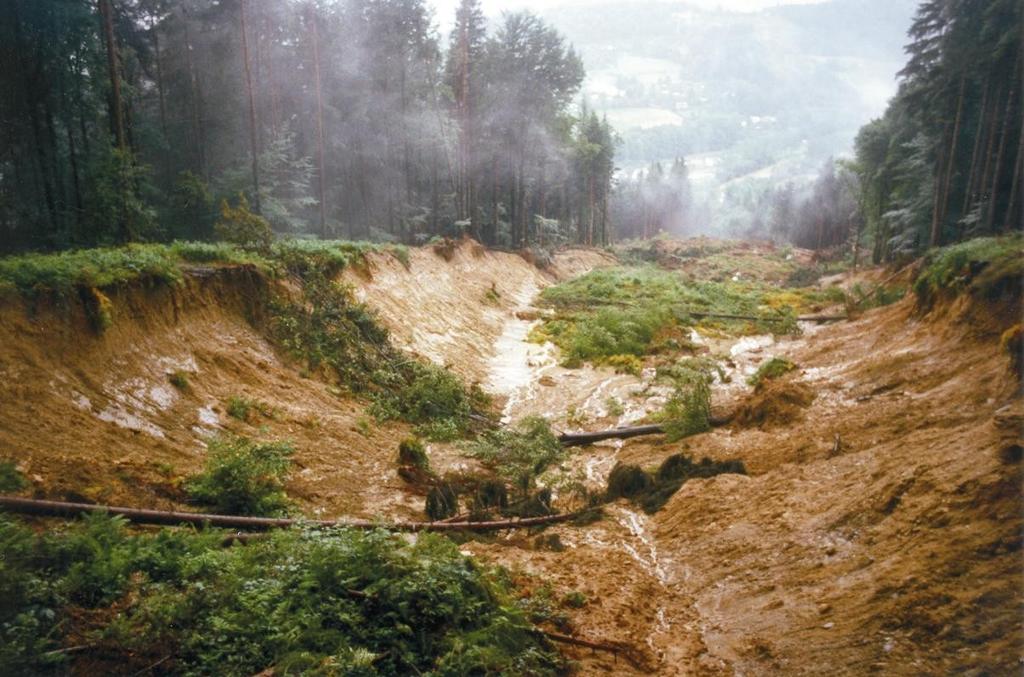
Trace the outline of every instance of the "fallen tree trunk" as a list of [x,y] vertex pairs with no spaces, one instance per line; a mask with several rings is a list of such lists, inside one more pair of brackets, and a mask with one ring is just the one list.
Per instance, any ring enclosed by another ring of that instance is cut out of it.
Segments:
[[[599,431],[576,433],[563,433],[557,437],[562,446],[583,446],[607,439],[627,439],[640,436],[660,434],[664,433],[664,426],[660,424],[652,424],[630,427],[622,427]],[[712,416],[709,422],[712,427],[718,427],[729,424],[735,414],[730,413],[724,416]]]
[[312,520],[285,518],[252,517],[128,508],[124,507],[30,499],[8,496],[0,496],[0,509],[23,514],[42,516],[75,518],[84,513],[106,512],[111,515],[121,516],[135,523],[165,525],[191,524],[236,529],[261,531],[276,528],[299,526],[370,529],[380,528],[393,531],[419,532],[424,531],[492,531],[532,527],[569,521],[588,511],[582,511],[510,520],[478,522],[399,522],[389,523],[366,520]]
[[[764,316],[742,315],[714,313],[692,312],[686,311],[692,317],[701,318],[741,320],[764,322],[783,321],[789,319],[784,316]],[[807,316],[798,316],[793,319],[798,321],[815,322],[823,322],[840,321],[848,319],[847,316],[809,315]]]
[[617,428],[601,431],[577,433],[563,433],[557,438],[563,446],[583,446],[607,439],[627,439],[633,437],[664,433],[664,427],[660,424]]

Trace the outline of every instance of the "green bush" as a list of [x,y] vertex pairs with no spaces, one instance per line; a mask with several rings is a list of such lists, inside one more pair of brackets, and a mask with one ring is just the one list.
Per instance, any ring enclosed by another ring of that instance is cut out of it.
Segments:
[[222,436],[209,441],[208,458],[203,472],[188,479],[185,484],[185,489],[193,501],[220,513],[242,515],[280,515],[291,505],[283,490],[283,482],[290,470],[293,447],[289,442],[256,442],[244,437]]
[[370,411],[379,420],[401,420],[418,425],[417,432],[429,439],[440,440],[450,440],[462,435],[469,426],[471,413],[484,408],[489,401],[486,395],[476,387],[467,390],[458,377],[445,369],[429,363],[412,362],[405,365],[397,383],[374,394]]
[[399,465],[413,466],[425,470],[429,469],[429,462],[425,447],[421,440],[413,437],[404,439],[399,443],[398,461]]
[[220,218],[214,225],[214,232],[219,240],[258,251],[267,251],[274,239],[273,231],[268,221],[250,210],[248,200],[242,192],[237,195],[237,206],[232,207],[226,199],[221,201],[220,210]]
[[458,493],[455,487],[447,482],[439,482],[430,489],[426,497],[425,512],[429,519],[434,520],[446,519],[455,515],[458,511]]
[[169,382],[177,389],[183,392],[186,392],[190,390],[190,384],[188,374],[182,370],[176,370],[169,374],[168,377]]
[[747,379],[747,384],[758,388],[764,383],[769,380],[776,379],[796,369],[797,365],[786,358],[780,357],[773,357],[760,365],[754,374]]
[[696,360],[687,360],[667,369],[660,370],[658,376],[671,379],[674,385],[674,390],[662,410],[653,416],[654,420],[662,424],[668,441],[674,441],[709,430],[711,418],[711,393],[712,371],[721,369],[715,362]]
[[560,463],[565,457],[566,452],[551,429],[547,420],[539,416],[531,416],[524,419],[513,427],[489,430],[467,446],[469,455],[479,460],[505,481],[520,489],[524,496],[529,494],[535,483],[536,477],[552,464]]
[[273,299],[270,305],[270,328],[272,336],[296,358],[304,360],[310,370],[328,367],[342,383],[354,392],[361,392],[371,388],[392,386],[400,377],[392,365],[401,359],[390,345],[387,331],[379,325],[366,307],[354,301],[349,287],[333,281],[318,271],[311,271],[303,284],[303,297],[300,302],[285,298]]
[[[92,670],[91,652],[108,661],[113,658],[124,673],[140,673],[152,666],[155,646],[165,658],[160,670],[170,674],[252,675],[272,667],[279,674],[560,674],[565,666],[512,601],[507,574],[478,567],[445,538],[423,533],[414,542],[380,531],[278,531],[242,547],[222,548],[222,532],[162,529],[156,535],[128,533],[121,520],[96,514],[64,531],[41,535],[0,515],[0,655],[5,673],[28,674],[76,672],[66,661],[78,658]],[[72,654],[57,649],[89,637],[83,651]],[[83,605],[100,611],[81,612]]]
[[18,469],[15,461],[8,459],[0,459],[0,492],[16,492],[22,490],[27,486],[27,482],[22,474]]

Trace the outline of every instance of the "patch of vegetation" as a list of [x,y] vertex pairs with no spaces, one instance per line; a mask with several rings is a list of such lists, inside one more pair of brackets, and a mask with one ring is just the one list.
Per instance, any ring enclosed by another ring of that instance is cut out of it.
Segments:
[[564,460],[566,452],[551,429],[547,420],[539,416],[524,417],[516,426],[486,431],[475,441],[467,445],[467,452],[497,474],[499,478],[519,490],[523,497],[527,497],[535,487],[537,477],[549,467]]
[[491,286],[485,291],[483,301],[492,305],[499,305],[500,303],[501,296],[493,282],[492,282]]
[[237,197],[237,206],[231,206],[226,199],[221,201],[220,210],[220,218],[214,225],[214,232],[219,240],[257,251],[267,251],[274,239],[274,235],[270,223],[260,215],[251,211],[245,193],[239,193]]
[[184,487],[191,500],[218,513],[241,515],[273,516],[286,513],[291,504],[283,490],[283,483],[291,468],[291,457],[295,448],[288,442],[257,442],[244,437],[221,436],[213,439],[208,443],[207,462],[202,472],[186,480]]
[[561,608],[560,601],[550,583],[543,583],[531,591],[529,595],[518,600],[517,606],[524,611],[532,622],[539,624],[547,624],[564,633],[572,633],[573,627],[570,619]]
[[45,290],[68,294],[76,288],[102,288],[141,279],[150,279],[171,284],[181,279],[179,260],[170,247],[163,245],[145,245],[134,244],[121,247],[74,250],[51,254],[29,254],[0,258],[0,287],[7,286],[29,295]]
[[[465,434],[470,426],[471,414],[485,411],[490,399],[477,387],[467,388],[455,375],[436,365],[410,360],[391,345],[388,333],[365,306],[353,300],[350,288],[326,276],[320,266],[300,269],[297,265],[291,269],[303,279],[302,302],[281,298],[271,301],[271,335],[295,357],[305,361],[311,371],[326,370],[351,392],[368,394],[372,401],[370,412],[378,421],[401,420],[418,425],[417,433],[432,440],[454,439]],[[343,250],[332,249],[332,257]]]
[[757,318],[753,320],[714,318],[713,323],[729,334],[784,333],[796,330],[796,311],[830,302],[829,291],[791,290],[783,297],[777,287],[758,281],[689,281],[677,272],[647,266],[598,269],[567,282],[544,289],[541,301],[558,312],[531,333],[531,341],[550,340],[561,348],[565,366],[574,367],[586,361],[637,370],[640,357],[663,350],[686,348],[685,341],[678,338],[682,327],[692,326],[705,314],[743,316]]
[[252,265],[271,275],[300,274],[316,269],[327,275],[335,274],[344,268],[362,262],[369,252],[387,251],[402,257],[400,246],[359,242],[283,239],[256,250],[228,242],[199,242],[177,241],[167,244],[131,244],[115,247],[72,250],[49,254],[32,253],[0,258],[0,289],[7,288],[28,295],[46,291],[67,295],[79,288],[94,288],[101,289],[142,280],[171,284],[179,282],[183,278],[182,265],[190,264]]
[[1024,380],[1024,325],[1017,323],[1002,333],[1000,340],[1000,349],[1009,356],[1012,373],[1020,380]]
[[188,374],[182,370],[175,370],[168,375],[168,379],[172,386],[181,391],[186,392],[190,390],[190,384]]
[[754,374],[747,379],[747,384],[759,388],[765,381],[778,378],[796,369],[797,365],[788,359],[783,357],[773,357],[760,365]]
[[[559,675],[565,667],[513,600],[509,577],[499,570],[481,568],[444,537],[423,533],[414,542],[380,531],[331,530],[327,531],[278,530],[245,546],[221,547],[223,532],[164,529],[155,534],[130,534],[122,520],[96,513],[60,532],[40,535],[5,516],[0,521],[0,661],[11,674],[65,673],[73,656],[92,666],[92,651],[100,661],[113,659],[124,673],[143,672],[158,660],[167,674],[251,675],[272,668],[276,674],[518,674]],[[58,650],[62,645],[87,637],[84,650],[73,653]]]
[[659,370],[659,378],[668,379],[674,384],[673,392],[662,409],[652,417],[655,421],[663,424],[667,441],[671,442],[709,430],[711,426],[711,385],[715,368],[720,370],[717,364],[711,361],[691,359]]
[[636,501],[649,515],[661,509],[686,481],[693,478],[706,478],[725,473],[747,474],[743,463],[737,460],[713,461],[705,456],[699,463],[694,463],[690,457],[683,454],[675,454],[666,458],[655,473],[649,473],[638,466],[619,463],[615,466],[609,476],[605,497],[607,501],[619,498],[626,498]]
[[399,443],[398,461],[399,465],[407,466],[411,466],[425,470],[429,470],[429,460],[427,455],[425,446],[420,439],[414,437],[404,439]]
[[15,461],[8,459],[0,459],[0,492],[4,493],[20,491],[28,485],[27,481],[19,470]]
[[563,605],[574,609],[580,609],[587,605],[589,600],[584,592],[576,591],[572,591],[563,595],[562,602]]
[[432,440],[452,440],[464,434],[469,429],[472,414],[484,411],[490,402],[489,398],[477,385],[467,389],[455,375],[445,369],[429,363],[410,362],[406,364],[402,375],[404,379],[390,388],[375,393],[370,411],[379,421],[397,419],[417,424],[417,432]]
[[406,270],[411,270],[411,261],[409,249],[405,245],[397,244],[389,244],[386,248],[389,253],[397,260],[401,263]]
[[643,361],[638,357],[634,355],[612,355],[605,360],[606,364],[614,369],[616,373],[623,373],[638,376],[642,373],[643,367]]
[[270,418],[277,418],[277,414],[273,408],[268,404],[259,400],[242,396],[231,396],[226,404],[226,411],[229,416],[238,420],[248,423],[254,423],[259,415]]
[[440,520],[449,518],[457,514],[459,505],[457,489],[451,484],[447,482],[439,482],[426,493],[425,512],[430,520]]
[[901,300],[906,294],[906,288],[900,285],[874,285],[867,288],[858,282],[853,285],[845,302],[847,310],[863,311],[873,308],[888,306]]
[[913,286],[919,307],[925,310],[930,309],[938,299],[944,296],[951,297],[966,291],[977,297],[994,300],[1005,293],[1015,294],[1019,299],[1024,275],[1024,235],[1017,234],[1000,237],[977,238],[932,251],[927,254]]
[[605,402],[606,409],[609,416],[615,417],[619,417],[623,415],[625,411],[623,404],[616,396],[609,396]]

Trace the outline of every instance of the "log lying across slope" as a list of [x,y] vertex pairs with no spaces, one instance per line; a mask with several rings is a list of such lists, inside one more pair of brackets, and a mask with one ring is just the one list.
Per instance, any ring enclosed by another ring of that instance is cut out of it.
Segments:
[[583,446],[607,439],[626,439],[645,435],[662,434],[665,430],[661,424],[652,424],[630,427],[623,427],[600,431],[576,433],[563,433],[557,438],[563,446]]
[[382,522],[366,520],[312,520],[284,518],[251,517],[171,511],[163,511],[112,506],[31,499],[0,495],[0,509],[23,514],[53,517],[77,517],[84,513],[104,512],[111,515],[121,516],[135,523],[163,525],[192,524],[235,529],[260,531],[270,529],[297,526],[369,529],[380,528],[393,531],[419,532],[424,531],[443,532],[460,531],[492,531],[532,527],[569,521],[582,515],[584,511],[510,520],[471,522]]
[[[779,322],[788,319],[786,316],[763,316],[711,313],[691,311],[686,311],[691,317],[700,318],[721,319],[742,320],[762,322]],[[843,321],[849,319],[846,315],[806,315],[794,317],[795,321],[808,322],[828,322]]]
[[[565,447],[589,445],[599,441],[610,439],[627,439],[638,436],[664,434],[664,426],[660,424],[650,424],[637,426],[615,428],[598,431],[575,433],[563,433],[557,437],[559,441]],[[733,419],[733,413],[723,416],[712,416],[710,422],[711,427],[719,427],[727,424]]]

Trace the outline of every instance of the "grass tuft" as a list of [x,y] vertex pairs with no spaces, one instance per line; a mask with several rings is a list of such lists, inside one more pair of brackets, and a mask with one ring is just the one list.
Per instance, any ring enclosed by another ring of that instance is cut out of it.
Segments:
[[765,381],[776,379],[796,369],[797,365],[788,359],[783,357],[774,357],[761,364],[753,375],[747,379],[747,384],[759,389]]

